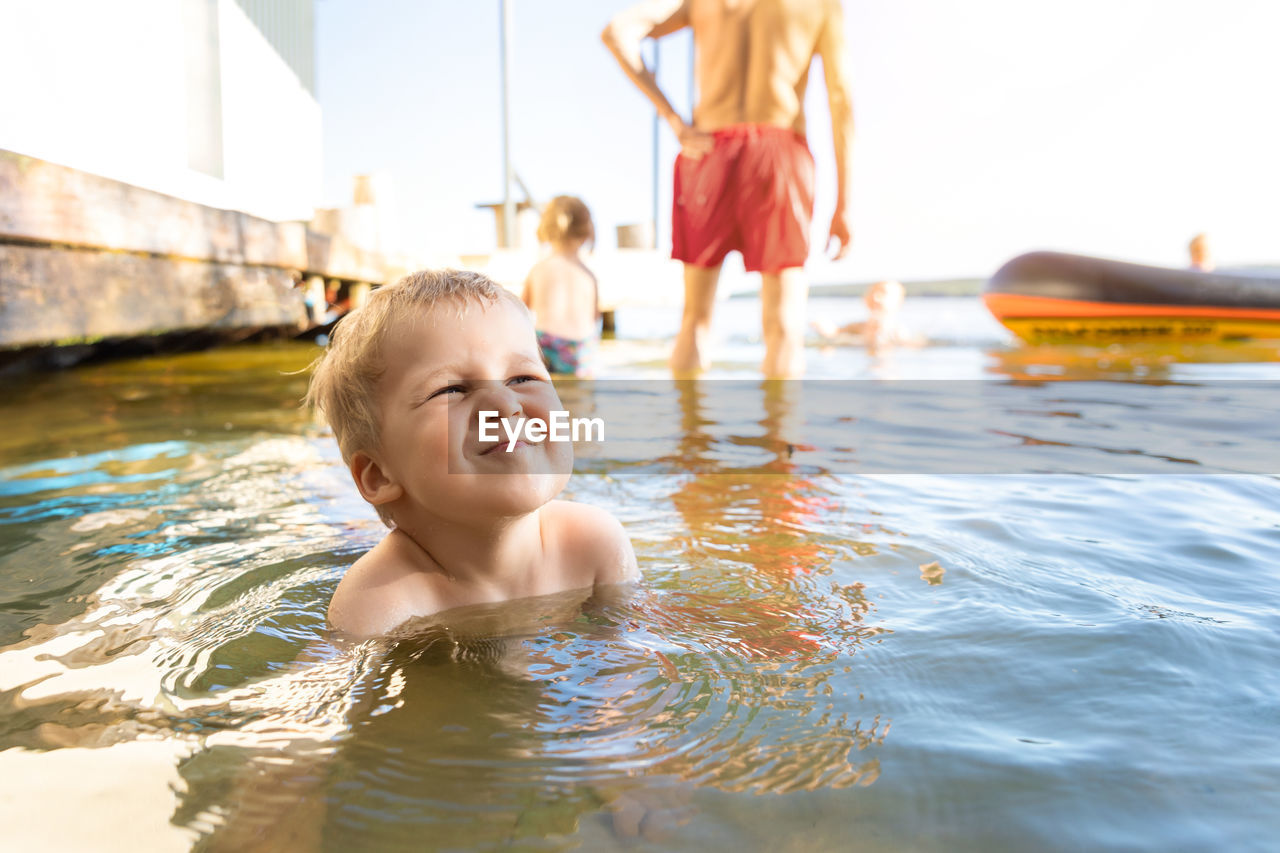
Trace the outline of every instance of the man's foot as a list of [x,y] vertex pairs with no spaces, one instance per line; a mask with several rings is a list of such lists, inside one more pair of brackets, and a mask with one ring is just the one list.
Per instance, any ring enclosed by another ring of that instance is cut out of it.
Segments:
[[710,368],[710,361],[705,354],[705,349],[699,345],[698,334],[682,332],[678,336],[669,362],[670,368],[676,379],[693,378]]

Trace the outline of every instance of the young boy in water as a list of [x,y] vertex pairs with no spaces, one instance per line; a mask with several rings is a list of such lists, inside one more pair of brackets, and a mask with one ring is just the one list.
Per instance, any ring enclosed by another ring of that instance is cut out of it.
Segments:
[[[317,363],[307,397],[328,419],[357,488],[391,529],[380,543],[354,563],[338,585],[328,611],[331,626],[359,638],[384,634],[412,619],[459,607],[549,594],[630,580],[639,575],[633,549],[620,523],[603,509],[554,499],[569,481],[573,456],[570,442],[509,440],[507,428],[521,418],[547,420],[561,405],[543,362],[527,309],[514,295],[479,273],[448,270],[418,272],[378,291],[336,326],[328,349]],[[481,440],[481,411],[497,412],[504,423],[497,440]]]

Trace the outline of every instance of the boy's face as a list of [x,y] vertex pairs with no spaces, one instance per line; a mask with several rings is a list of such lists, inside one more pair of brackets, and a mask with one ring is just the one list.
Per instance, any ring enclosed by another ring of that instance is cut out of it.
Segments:
[[567,484],[572,466],[572,444],[565,442],[518,443],[512,452],[506,452],[506,431],[498,426],[499,443],[479,441],[479,411],[498,411],[502,418],[540,418],[545,421],[562,406],[541,359],[531,321],[524,307],[504,298],[492,304],[443,304],[398,322],[390,332],[383,353],[387,367],[380,384],[381,447],[376,457],[385,475],[402,489],[411,513],[459,522],[527,514],[554,498]]

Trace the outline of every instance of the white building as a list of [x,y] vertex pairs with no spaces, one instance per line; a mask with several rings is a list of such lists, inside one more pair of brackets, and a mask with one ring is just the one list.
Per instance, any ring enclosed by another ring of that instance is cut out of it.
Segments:
[[315,96],[313,0],[5,0],[0,8],[0,149],[5,149],[207,205],[238,210],[273,220],[309,219],[320,200],[322,178],[320,109]]

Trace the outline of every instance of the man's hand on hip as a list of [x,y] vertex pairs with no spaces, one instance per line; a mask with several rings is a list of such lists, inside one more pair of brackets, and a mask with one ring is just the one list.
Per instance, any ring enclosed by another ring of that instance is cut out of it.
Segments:
[[712,134],[699,130],[676,116],[671,119],[669,123],[681,147],[681,153],[688,158],[696,160],[701,158],[713,150],[715,142]]

